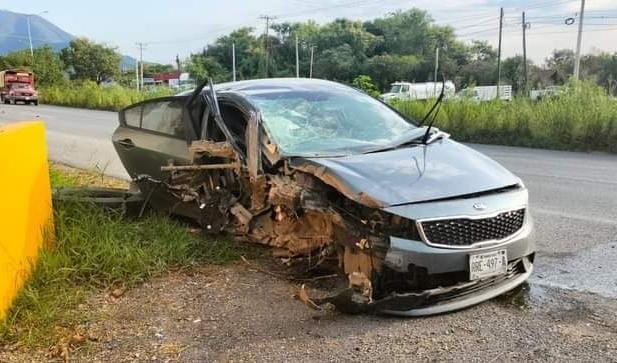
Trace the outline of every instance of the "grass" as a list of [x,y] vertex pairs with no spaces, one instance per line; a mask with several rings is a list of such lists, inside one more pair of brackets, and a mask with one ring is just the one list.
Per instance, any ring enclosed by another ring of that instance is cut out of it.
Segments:
[[[457,140],[469,142],[507,145],[566,150],[617,152],[617,100],[606,94],[604,90],[592,84],[581,82],[569,84],[567,92],[558,98],[536,102],[523,98],[516,98],[510,102],[468,102],[448,101],[444,103],[434,125],[452,134]],[[432,102],[412,102],[398,102],[395,107],[404,114],[418,120],[422,119],[431,106]]]
[[84,82],[82,83],[72,82],[65,85],[56,85],[40,89],[40,93],[41,103],[64,106],[93,109],[117,111],[127,106],[147,99],[172,95],[172,90],[163,87],[155,88],[143,92],[119,86],[110,86],[102,87],[93,82]]
[[[0,346],[17,342],[28,347],[47,346],[59,338],[53,335],[56,328],[72,329],[86,319],[85,312],[81,312],[76,308],[95,292],[121,287],[130,287],[173,269],[189,268],[202,264],[221,264],[238,260],[242,254],[251,253],[252,246],[230,241],[225,238],[206,238],[200,234],[192,233],[186,224],[162,215],[151,213],[139,219],[129,219],[116,213],[104,210],[93,205],[73,202],[56,206],[54,212],[56,235],[53,247],[42,249],[35,271],[14,302],[5,320],[0,326]],[[75,176],[52,168],[50,174],[53,186],[75,186],[79,182]]]

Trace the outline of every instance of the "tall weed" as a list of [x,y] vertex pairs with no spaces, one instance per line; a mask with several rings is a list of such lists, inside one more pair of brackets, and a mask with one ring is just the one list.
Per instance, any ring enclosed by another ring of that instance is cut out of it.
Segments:
[[[582,82],[571,82],[561,96],[541,101],[532,101],[526,98],[516,98],[509,102],[494,101],[478,103],[471,101],[461,101],[451,100],[444,102],[434,125],[448,132],[459,141],[568,150],[617,152],[617,99],[611,97],[601,88],[593,84]],[[432,101],[408,101],[395,103],[394,107],[407,116],[417,120],[421,120],[432,105]]]

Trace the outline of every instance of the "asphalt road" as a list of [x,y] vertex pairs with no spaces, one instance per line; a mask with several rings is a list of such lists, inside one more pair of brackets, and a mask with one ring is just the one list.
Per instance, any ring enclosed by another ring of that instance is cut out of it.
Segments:
[[[486,305],[470,312],[449,315],[438,320],[445,330],[451,324],[465,324],[463,319],[477,317],[486,325],[500,325],[503,316],[505,326],[512,330],[509,337],[516,340],[516,345],[523,344],[517,336],[517,319],[537,319],[535,323],[525,323],[525,330],[533,337],[536,323],[539,331],[560,331],[563,320],[559,312],[566,311],[572,312],[571,317],[581,324],[577,331],[590,326],[597,327],[596,337],[617,332],[617,274],[614,269],[617,265],[617,155],[540,150],[524,148],[482,145],[469,145],[493,158],[523,179],[530,191],[531,210],[535,223],[535,238],[538,248],[536,270],[524,292],[524,300],[536,305],[539,310],[525,318],[520,311],[502,310],[501,305]],[[46,106],[14,106],[0,105],[0,123],[34,119],[44,120],[47,127],[50,158],[79,168],[99,168],[114,176],[127,177],[111,146],[110,137],[117,124],[115,113]],[[396,328],[399,324],[391,321],[383,326],[397,345]],[[551,357],[567,358],[568,343]],[[545,339],[540,346],[550,350],[551,341]],[[612,344],[609,348],[613,358],[617,357],[616,347]],[[589,320],[591,316],[599,316],[603,322]],[[550,322],[552,327],[541,326],[544,321]],[[468,357],[474,358],[471,350]],[[590,350],[590,359],[594,356]]]
[[[531,208],[536,227],[536,238],[540,258],[532,281],[538,284],[591,292],[607,297],[617,298],[617,275],[613,269],[617,264],[617,155],[581,153],[486,145],[469,145],[493,158],[523,179],[530,191]],[[46,123],[50,158],[74,167],[100,170],[112,176],[124,178],[128,177],[117,157],[110,140],[117,123],[116,112],[98,111],[51,106],[0,105],[0,123],[8,123],[20,120],[42,120]]]
[[95,169],[111,176],[125,179],[129,178],[118,158],[111,142],[111,136],[118,123],[116,112],[98,111],[42,105],[37,106],[17,105],[8,105],[0,104],[0,124],[18,121],[35,120],[43,120],[46,124],[48,147],[48,151],[51,159],[57,162],[84,169]]

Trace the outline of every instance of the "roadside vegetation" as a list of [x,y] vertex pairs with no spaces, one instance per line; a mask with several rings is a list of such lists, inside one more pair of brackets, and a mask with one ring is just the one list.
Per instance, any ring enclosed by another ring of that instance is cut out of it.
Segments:
[[[189,225],[164,215],[149,213],[141,218],[131,218],[87,204],[75,202],[66,202],[54,207],[55,241],[40,252],[40,258],[33,274],[16,299],[5,320],[0,326],[0,346],[18,343],[28,347],[43,347],[57,342],[59,331],[74,331],[86,318],[86,312],[77,308],[92,294],[103,291],[113,294],[171,270],[194,268],[204,264],[221,264],[236,261],[244,254],[252,254],[251,246],[219,237],[205,238],[201,232],[192,229]],[[72,173],[52,167],[50,175],[53,186],[77,186],[83,183],[83,173]]]
[[79,82],[68,83],[64,85],[54,85],[40,88],[41,103],[64,106],[92,109],[116,111],[137,102],[152,98],[168,96],[173,94],[172,90],[168,88],[158,87],[143,91],[139,91],[117,85],[111,86],[102,86],[91,81]]
[[[511,102],[481,102],[449,100],[443,103],[434,125],[439,128],[452,134],[458,141],[567,150],[617,152],[617,99],[608,95],[604,89],[587,82],[570,82],[566,92],[558,97],[537,102],[521,97],[514,98]],[[434,101],[407,101],[394,103],[394,107],[404,114],[420,121],[432,105]]]

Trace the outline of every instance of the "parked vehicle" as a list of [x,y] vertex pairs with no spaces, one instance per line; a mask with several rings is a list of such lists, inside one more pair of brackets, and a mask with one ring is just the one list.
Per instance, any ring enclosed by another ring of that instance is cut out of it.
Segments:
[[534,90],[530,90],[530,99],[536,101],[555,98],[560,96],[565,92],[565,88],[562,86],[550,86],[544,89]]
[[[457,99],[466,100],[472,100],[480,102],[495,100],[497,97],[497,86],[476,86],[462,89],[457,95]],[[499,99],[505,101],[512,101],[512,85],[499,85]]]
[[38,93],[35,88],[34,74],[32,72],[15,70],[6,70],[0,72],[0,102],[7,104],[14,104],[18,102],[22,102],[25,104],[31,104],[38,105]]
[[155,209],[193,219],[210,233],[228,232],[239,239],[273,247],[287,262],[312,273],[340,271],[341,288],[325,298],[313,299],[302,289],[298,298],[309,304],[331,303],[344,312],[374,311],[411,316],[434,314],[460,309],[493,298],[523,283],[532,273],[535,245],[528,237],[533,226],[528,208],[528,191],[522,181],[493,160],[449,138],[447,134],[433,127],[421,126],[360,91],[333,82],[310,79],[264,79],[222,84],[203,91],[203,84],[192,93],[144,101],[125,108],[119,114],[119,126],[113,134],[113,144],[128,173]]
[[[388,102],[395,99],[402,100],[424,100],[438,97],[444,84],[443,82],[438,82],[412,83],[408,82],[396,82],[391,84],[391,88],[389,92],[382,95],[381,97],[384,102]],[[451,81],[445,81],[445,90],[444,94],[445,98],[455,95],[455,84]]]

